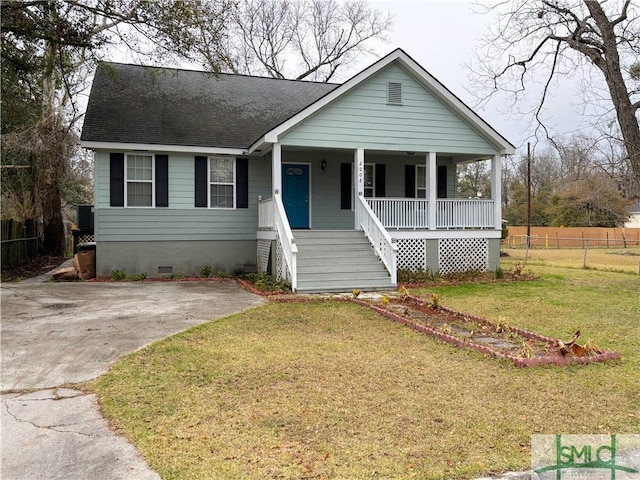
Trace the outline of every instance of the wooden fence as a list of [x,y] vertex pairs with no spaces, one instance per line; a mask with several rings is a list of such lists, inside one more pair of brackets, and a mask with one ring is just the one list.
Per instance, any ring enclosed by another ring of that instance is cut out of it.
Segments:
[[1,239],[1,254],[2,268],[11,267],[27,262],[38,255],[41,245],[41,237],[38,235],[36,223],[32,220],[20,221],[9,219],[0,219]]
[[[591,248],[625,248],[635,246],[640,246],[640,228],[613,228],[591,227],[531,227],[530,247],[535,248],[583,248],[587,246]],[[503,241],[504,245],[513,247],[526,246],[526,226],[508,226],[508,238]]]

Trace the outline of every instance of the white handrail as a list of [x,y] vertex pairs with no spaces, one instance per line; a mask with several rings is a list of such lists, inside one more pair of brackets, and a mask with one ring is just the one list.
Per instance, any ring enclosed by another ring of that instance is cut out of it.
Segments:
[[364,197],[358,196],[356,203],[356,214],[361,226],[370,242],[373,246],[377,255],[378,255],[390,274],[393,285],[397,285],[397,262],[398,246],[392,239],[367,202]]
[[297,255],[298,251],[295,239],[292,233],[280,194],[274,194],[275,207],[273,211],[274,222],[280,244],[284,253],[285,260],[291,276],[291,287],[294,292],[297,290]]
[[259,199],[258,204],[258,230],[274,230],[274,205],[273,198],[269,198],[267,199]]

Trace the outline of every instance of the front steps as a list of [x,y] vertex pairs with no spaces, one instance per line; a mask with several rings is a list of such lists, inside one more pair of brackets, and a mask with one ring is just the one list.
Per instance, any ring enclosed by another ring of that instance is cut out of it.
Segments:
[[361,231],[313,230],[295,230],[293,234],[298,248],[297,261],[298,293],[338,292],[349,292],[355,288],[364,291],[396,289],[384,265],[375,254],[372,246]]

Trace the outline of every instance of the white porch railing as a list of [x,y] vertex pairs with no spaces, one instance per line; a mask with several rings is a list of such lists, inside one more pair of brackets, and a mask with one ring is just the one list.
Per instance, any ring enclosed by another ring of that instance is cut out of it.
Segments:
[[[494,200],[465,199],[438,199],[436,203],[435,229],[479,229],[494,228]],[[428,211],[429,202],[425,199],[389,198],[367,198],[367,202],[385,228],[406,229],[429,229],[434,219],[429,218]]]
[[465,199],[439,199],[436,203],[436,228],[449,228],[456,229],[469,228],[478,229],[495,227],[494,216],[494,200]]
[[273,215],[274,205],[273,198],[266,199],[259,199],[258,204],[258,230],[274,230],[274,213]]
[[275,208],[271,208],[275,228],[279,242],[282,248],[283,254],[291,279],[291,287],[294,292],[297,290],[297,257],[298,249],[289,224],[280,194],[275,194],[273,198],[273,203]]
[[356,202],[356,215],[364,232],[373,246],[377,255],[378,255],[390,274],[393,285],[397,285],[397,262],[398,246],[392,239],[376,215],[367,202],[363,197],[358,196]]
[[405,228],[424,229],[428,228],[428,201],[424,199],[396,198],[368,198],[367,202],[384,227],[389,228]]

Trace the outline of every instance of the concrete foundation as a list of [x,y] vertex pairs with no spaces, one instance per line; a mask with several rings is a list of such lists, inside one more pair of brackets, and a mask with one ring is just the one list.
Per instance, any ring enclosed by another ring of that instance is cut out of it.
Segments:
[[120,242],[98,242],[96,250],[96,268],[97,276],[109,276],[113,270],[120,270],[128,275],[133,274],[146,273],[148,277],[160,277],[181,274],[188,276],[199,275],[201,268],[206,265],[210,266],[213,274],[220,272],[231,274],[245,271],[245,269],[255,270],[257,245],[256,240],[230,241],[183,241]]

